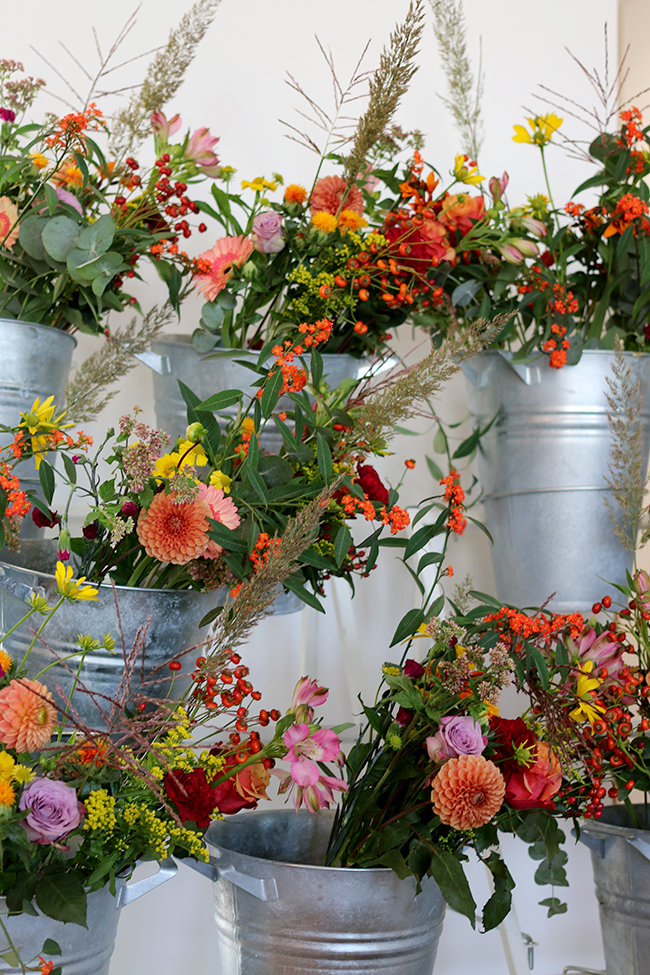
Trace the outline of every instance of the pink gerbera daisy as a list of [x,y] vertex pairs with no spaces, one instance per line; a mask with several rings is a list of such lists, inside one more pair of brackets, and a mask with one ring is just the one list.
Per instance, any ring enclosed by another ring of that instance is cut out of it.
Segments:
[[[232,499],[225,496],[223,490],[201,483],[199,498],[206,503],[211,511],[209,517],[219,522],[229,529],[237,528],[241,521],[237,508]],[[202,554],[203,558],[215,559],[222,551],[222,547],[214,541],[210,540],[208,546]]]
[[0,197],[0,245],[12,249],[19,236],[19,227],[17,222],[18,212],[17,208],[7,195]]
[[225,287],[234,267],[239,267],[246,261],[254,249],[253,243],[248,237],[242,236],[221,238],[216,243],[213,248],[201,254],[198,260],[209,265],[209,269],[195,276],[199,292],[203,293],[206,301],[212,301]]

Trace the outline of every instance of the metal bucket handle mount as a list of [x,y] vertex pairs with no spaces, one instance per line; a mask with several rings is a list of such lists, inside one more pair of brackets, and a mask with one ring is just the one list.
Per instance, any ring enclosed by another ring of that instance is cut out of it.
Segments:
[[208,863],[187,858],[184,862],[190,867],[214,882],[219,879],[223,879],[246,891],[262,901],[269,902],[276,901],[279,897],[275,878],[262,878],[243,873],[237,870],[232,865],[224,867],[219,866],[217,858],[211,856]]
[[[621,838],[625,840],[650,862],[650,843],[634,829],[621,827],[617,827],[617,831],[614,836],[606,827],[596,823],[581,826],[579,840],[601,859],[605,857],[611,844],[615,838]],[[572,835],[576,837],[576,832],[572,829]],[[640,831],[647,834],[646,831]]]
[[158,861],[159,869],[155,874],[121,888],[116,898],[116,910],[124,907],[138,899],[174,877],[178,869],[176,862],[171,857]]

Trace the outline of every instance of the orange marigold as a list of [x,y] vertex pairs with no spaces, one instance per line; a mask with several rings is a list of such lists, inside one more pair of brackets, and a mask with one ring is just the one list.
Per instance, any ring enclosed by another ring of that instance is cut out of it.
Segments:
[[52,695],[45,686],[38,681],[24,678],[19,680],[13,679],[9,685],[0,690],[0,741],[8,747],[20,752],[40,750],[49,741],[56,723],[56,711],[52,703]]
[[154,498],[147,511],[141,513],[137,527],[138,537],[148,555],[161,561],[177,565],[184,565],[201,555],[210,543],[207,534],[210,526],[207,519],[210,513],[208,505],[199,498],[187,503],[175,503],[176,493],[167,494],[160,492]]
[[433,780],[431,798],[434,810],[444,825],[448,825],[457,830],[466,830],[476,828],[489,822],[502,806],[505,794],[505,780],[496,765],[482,756],[461,754],[456,758],[450,759],[441,769]]
[[300,204],[304,203],[307,197],[307,192],[305,188],[298,184],[289,184],[286,188],[284,195],[285,202],[290,203],[296,203]]

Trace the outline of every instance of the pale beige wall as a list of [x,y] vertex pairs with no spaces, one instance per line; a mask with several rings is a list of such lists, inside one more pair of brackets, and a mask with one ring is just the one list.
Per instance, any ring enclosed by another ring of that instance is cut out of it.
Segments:
[[650,46],[650,0],[619,0],[619,60],[628,52],[626,63],[627,76],[621,86],[621,104],[631,99],[642,110],[650,105],[650,91],[645,91],[644,95],[637,100],[637,95],[650,87],[650,60],[648,56],[648,50]]

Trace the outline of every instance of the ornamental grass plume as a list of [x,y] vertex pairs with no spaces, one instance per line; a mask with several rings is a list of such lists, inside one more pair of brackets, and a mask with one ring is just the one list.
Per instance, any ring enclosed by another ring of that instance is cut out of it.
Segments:
[[40,681],[24,678],[19,680],[12,680],[8,686],[0,690],[0,740],[6,747],[15,749],[19,753],[42,749],[50,739],[56,723],[56,710],[53,705],[51,692]]
[[391,34],[389,43],[382,51],[379,66],[373,74],[369,84],[370,98],[366,110],[358,123],[351,151],[345,160],[344,181],[349,186],[355,182],[359,173],[363,172],[368,154],[388,126],[417,69],[415,61],[424,24],[424,14],[422,0],[411,0],[404,23],[397,26]]
[[481,755],[469,754],[462,754],[447,761],[433,780],[431,798],[434,810],[444,825],[448,825],[457,830],[470,830],[488,823],[501,807],[505,796],[505,781],[496,765]]
[[109,333],[105,342],[80,365],[67,385],[65,392],[67,418],[74,423],[93,421],[118,392],[117,388],[107,392],[107,388],[113,384],[139,363],[134,357],[149,349],[150,343],[171,323],[173,312],[171,304],[167,302],[160,307],[155,306],[140,319],[134,317],[127,326],[119,331]]
[[141,514],[137,526],[138,537],[148,555],[158,560],[176,565],[184,565],[203,554],[209,543],[208,537],[210,509],[207,503],[199,498],[185,503],[178,503],[176,492],[166,493],[162,491],[155,496],[148,509]]
[[605,497],[605,501],[615,533],[625,548],[631,551],[636,551],[638,537],[641,532],[639,544],[644,545],[650,536],[650,516],[644,505],[644,496],[648,481],[643,461],[643,443],[641,421],[642,400],[639,381],[634,381],[631,370],[626,363],[622,343],[619,338],[612,368],[612,376],[605,379],[609,390],[605,395],[608,406],[607,418],[612,438],[610,453],[609,477],[604,478],[611,491],[615,504]]

